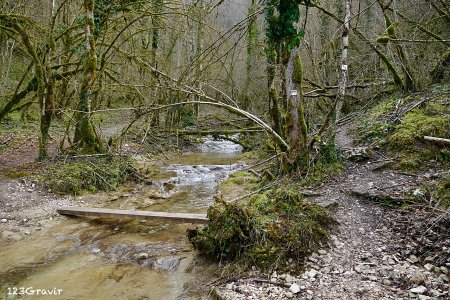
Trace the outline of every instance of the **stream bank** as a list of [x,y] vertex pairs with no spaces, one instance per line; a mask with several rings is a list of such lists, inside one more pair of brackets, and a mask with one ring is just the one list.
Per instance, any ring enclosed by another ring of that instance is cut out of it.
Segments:
[[[417,254],[418,243],[408,237],[405,228],[398,230],[391,226],[400,219],[401,210],[386,209],[372,201],[355,196],[362,193],[386,193],[390,195],[400,196],[409,191],[420,190],[421,184],[432,175],[433,169],[421,175],[414,175],[381,168],[389,159],[377,152],[372,158],[357,162],[347,161],[344,172],[311,189],[316,196],[307,198],[312,202],[324,205],[338,203],[334,216],[338,222],[337,231],[333,234],[328,248],[324,247],[307,258],[305,271],[297,275],[285,273],[262,274],[251,271],[248,277],[237,280],[233,279],[215,289],[216,298],[223,300],[254,299],[262,300],[283,299],[394,299],[448,299],[450,295],[449,283],[450,257],[450,241],[449,230],[443,232],[443,244],[438,248],[431,248],[428,252]],[[337,140],[341,148],[352,148],[352,140],[347,131],[347,127],[343,127],[337,134]],[[430,231],[436,220],[431,217],[428,223]],[[417,217],[422,215],[418,209],[411,217]]]
[[[195,225],[183,224],[162,224],[155,221],[144,221],[108,219],[83,219],[62,217],[54,213],[56,208],[62,206],[80,206],[182,212],[205,213],[218,189],[219,184],[231,173],[243,167],[244,163],[240,162],[240,148],[228,141],[215,141],[208,139],[201,146],[170,161],[161,161],[156,164],[160,171],[152,180],[152,184],[142,184],[125,187],[118,191],[71,197],[56,197],[32,181],[1,179],[0,215],[2,236],[0,243],[0,295],[6,299],[46,299],[46,295],[26,295],[22,296],[7,294],[15,287],[33,287],[37,289],[62,289],[61,296],[52,296],[55,299],[209,299],[209,284],[217,274],[217,267],[205,262],[196,256],[186,238],[186,230]],[[141,164],[151,163],[143,157],[137,157]]]

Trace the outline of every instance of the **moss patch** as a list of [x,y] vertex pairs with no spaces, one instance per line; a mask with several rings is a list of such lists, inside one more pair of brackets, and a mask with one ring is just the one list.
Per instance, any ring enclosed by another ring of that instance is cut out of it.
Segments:
[[417,109],[410,112],[405,115],[400,124],[396,126],[395,130],[388,140],[391,148],[403,148],[406,146],[414,146],[423,143],[422,139],[424,135],[446,138],[450,138],[450,109],[446,108],[442,105],[434,103],[428,105],[423,109]]
[[111,157],[106,158],[88,159],[79,160],[63,164],[57,163],[47,166],[44,175],[40,176],[40,180],[46,187],[59,194],[67,194],[78,195],[84,192],[95,192],[100,190],[107,191],[115,188],[120,184],[132,177],[134,170],[126,160],[122,160]]
[[226,195],[229,199],[241,196],[248,192],[253,190],[257,187],[259,180],[256,176],[246,171],[238,171],[233,173],[223,182],[219,185],[219,189],[222,195]]
[[30,175],[30,172],[23,170],[6,170],[1,174],[7,178],[12,179],[16,179],[26,177]]
[[[358,143],[369,144],[373,147],[377,147],[385,150],[398,157],[398,162],[394,165],[400,169],[411,170],[416,170],[424,166],[426,161],[433,161],[439,164],[443,164],[450,159],[450,148],[425,141],[423,137],[424,135],[450,139],[450,108],[448,104],[448,99],[449,93],[448,89],[442,86],[420,93],[397,99],[393,98],[377,105],[361,118],[355,131],[359,137]],[[402,115],[400,121],[397,117],[402,111],[413,105],[412,101],[420,106]],[[432,99],[422,103],[422,100],[427,98]]]
[[269,191],[253,196],[246,205],[241,205],[234,203],[227,203],[219,199],[208,209],[209,224],[201,229],[192,230],[188,234],[189,240],[198,251],[214,260],[231,262],[236,266],[246,269],[255,266],[266,272],[276,269],[289,269],[289,262],[291,258],[294,266],[299,267],[308,254],[318,249],[322,244],[327,242],[329,226],[335,222],[324,208],[313,204],[305,203],[300,194],[293,189],[284,188]]

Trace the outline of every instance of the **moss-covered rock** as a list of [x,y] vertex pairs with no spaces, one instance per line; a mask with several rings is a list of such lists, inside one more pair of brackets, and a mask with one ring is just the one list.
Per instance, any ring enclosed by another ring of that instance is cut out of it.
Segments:
[[[423,141],[422,139],[424,135],[446,138],[450,138],[450,113],[444,114],[445,108],[441,105],[433,104],[421,109],[416,109],[406,114],[403,118],[398,126],[396,126],[395,130],[388,140],[391,148],[402,148],[406,146],[412,146]],[[442,112],[442,114],[438,114],[435,112]]]
[[317,205],[304,202],[300,194],[293,189],[284,189],[273,190],[253,196],[246,206],[234,203],[227,203],[219,199],[208,209],[209,224],[203,228],[190,231],[188,235],[190,241],[196,249],[206,256],[218,261],[225,261],[232,262],[244,268],[255,266],[264,271],[287,268],[289,259],[294,260],[297,265],[310,253],[316,250],[327,241],[329,227],[335,222],[325,209]]
[[[372,147],[384,149],[397,159],[395,166],[405,170],[416,170],[426,166],[425,162],[432,161],[439,165],[443,164],[450,159],[450,151],[448,147],[424,141],[423,136],[432,136],[450,139],[450,109],[448,105],[449,89],[444,86],[438,86],[424,92],[387,100],[382,102],[375,106],[367,113],[363,115],[357,125],[356,132],[360,144],[368,144]],[[410,107],[417,107],[409,111]]]

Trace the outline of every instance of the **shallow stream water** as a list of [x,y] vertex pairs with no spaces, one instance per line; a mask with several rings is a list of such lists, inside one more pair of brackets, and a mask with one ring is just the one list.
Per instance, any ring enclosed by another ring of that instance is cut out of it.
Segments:
[[[208,299],[206,282],[210,280],[214,268],[197,258],[186,238],[186,230],[196,226],[187,224],[165,224],[155,221],[104,219],[68,218],[45,227],[30,237],[17,242],[13,242],[0,246],[0,299],[11,299]],[[233,143],[206,139],[197,151],[186,153],[169,162],[162,162],[158,165],[162,173],[154,177],[152,185],[139,185],[131,187],[125,192],[107,193],[80,197],[79,202],[86,206],[159,211],[205,213],[218,189],[218,185],[232,172],[244,166],[239,161],[240,148]],[[22,288],[29,288],[24,295],[13,295],[15,291],[20,294]]]

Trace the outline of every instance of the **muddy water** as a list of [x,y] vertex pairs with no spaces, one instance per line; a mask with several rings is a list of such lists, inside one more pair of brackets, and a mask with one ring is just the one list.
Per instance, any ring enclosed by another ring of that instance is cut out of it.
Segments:
[[[195,226],[187,224],[163,224],[152,221],[67,218],[47,227],[30,237],[20,241],[0,246],[0,299],[208,299],[206,284],[213,275],[214,268],[196,258],[185,236],[186,230]],[[187,153],[169,162],[162,162],[159,166],[162,172],[153,179],[153,184],[127,187],[125,191],[78,198],[79,202],[86,206],[163,211],[204,213],[217,191],[218,184],[232,172],[243,166],[238,162],[240,148],[229,142],[215,142],[207,139],[195,152]],[[27,289],[25,295],[13,295],[15,291],[20,294],[22,287]]]

